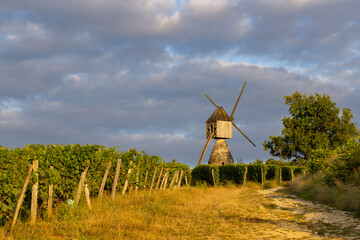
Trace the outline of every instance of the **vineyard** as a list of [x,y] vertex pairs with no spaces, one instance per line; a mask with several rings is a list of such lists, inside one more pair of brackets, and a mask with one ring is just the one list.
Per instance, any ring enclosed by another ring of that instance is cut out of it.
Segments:
[[[29,217],[31,210],[32,189],[36,186],[38,193],[37,204],[40,217],[44,216],[47,211],[54,206],[49,206],[49,199],[53,199],[53,205],[68,203],[72,204],[80,199],[83,190],[91,197],[102,195],[103,191],[114,194],[121,190],[122,194],[129,190],[148,189],[159,187],[166,188],[175,183],[179,185],[191,179],[189,166],[174,161],[167,163],[159,156],[152,156],[134,149],[123,152],[118,151],[116,147],[108,147],[97,145],[40,145],[28,145],[23,148],[16,148],[12,149],[0,147],[0,226],[14,217],[16,206],[22,191],[25,193],[19,217],[25,219]],[[28,174],[30,183],[24,189],[24,182]]]
[[[154,156],[132,149],[122,152],[115,147],[108,147],[97,145],[29,145],[23,148],[16,148],[12,149],[0,147],[0,225],[15,226],[17,217],[25,221],[30,218],[30,226],[39,217],[46,220],[51,217],[51,208],[62,206],[73,208],[80,204],[91,208],[90,199],[99,198],[101,201],[103,194],[114,200],[116,194],[124,195],[129,191],[134,192],[145,190],[173,188],[190,184],[194,186],[205,184],[209,186],[233,184],[237,186],[245,185],[247,181],[256,182],[265,185],[274,182],[278,184],[288,181],[293,181],[296,175],[320,173],[327,185],[331,186],[342,183],[358,183],[358,173],[352,169],[358,169],[359,143],[356,138],[346,143],[344,147],[335,152],[330,152],[319,149],[315,151],[307,166],[299,167],[287,164],[254,162],[249,164],[230,164],[218,166],[204,164],[190,170],[189,166],[174,161],[166,162],[159,156]],[[358,208],[340,207],[358,212]]]

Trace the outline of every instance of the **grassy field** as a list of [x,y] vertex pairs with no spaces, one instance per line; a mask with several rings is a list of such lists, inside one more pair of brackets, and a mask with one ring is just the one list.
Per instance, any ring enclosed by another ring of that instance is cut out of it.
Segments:
[[77,208],[71,208],[65,205],[58,207],[52,221],[39,220],[33,228],[26,222],[19,222],[11,236],[7,234],[6,228],[0,228],[0,239],[337,239],[328,237],[316,235],[316,230],[306,220],[303,215],[293,213],[287,209],[283,209],[276,206],[271,198],[259,193],[260,185],[249,185],[245,187],[233,187],[235,186],[210,188],[204,187],[184,187],[172,190],[131,193],[124,197],[118,196],[115,201],[111,201],[109,197],[105,197],[101,203],[96,199],[92,199],[92,210],[89,210],[85,204]]

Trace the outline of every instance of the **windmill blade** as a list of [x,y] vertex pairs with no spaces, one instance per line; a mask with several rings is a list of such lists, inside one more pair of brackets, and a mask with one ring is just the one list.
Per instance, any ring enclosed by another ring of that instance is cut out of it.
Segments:
[[256,147],[256,145],[242,132],[232,121],[232,124],[245,138]]
[[246,80],[241,91],[235,105],[231,114],[230,119],[233,119],[233,116],[239,101],[244,89],[244,88],[246,84]]
[[204,95],[217,107],[215,108],[219,108],[219,106],[214,103],[210,97],[206,94]]
[[210,142],[215,136],[213,132],[211,133],[210,133],[204,146],[200,155],[197,165],[198,167],[201,164],[203,157]]

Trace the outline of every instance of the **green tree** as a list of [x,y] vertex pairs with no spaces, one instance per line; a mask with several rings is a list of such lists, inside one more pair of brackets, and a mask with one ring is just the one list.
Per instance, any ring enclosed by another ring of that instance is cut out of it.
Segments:
[[300,164],[307,161],[312,151],[319,148],[331,150],[343,145],[349,138],[358,136],[359,132],[356,127],[356,123],[352,123],[353,114],[349,108],[343,108],[341,115],[339,109],[327,94],[319,95],[321,94],[310,95],[302,94],[296,92],[289,96],[284,96],[285,104],[289,106],[289,116],[282,119],[284,127],[280,136],[269,136],[269,140],[264,142],[263,145],[265,150],[270,150],[270,154],[277,157],[281,157],[289,160],[293,160]]
[[282,160],[276,160],[272,158],[271,158],[267,160],[265,164],[268,165],[274,165],[281,166],[285,166],[289,165],[289,162]]

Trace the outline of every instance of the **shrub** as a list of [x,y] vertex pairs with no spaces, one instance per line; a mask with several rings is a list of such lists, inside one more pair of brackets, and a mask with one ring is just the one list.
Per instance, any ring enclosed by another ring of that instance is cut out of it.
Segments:
[[287,166],[283,166],[285,167],[281,167],[282,171],[281,170],[282,174],[282,180],[285,181],[291,181],[292,179],[292,171],[293,167]]
[[228,164],[219,167],[220,175],[220,182],[223,183],[228,182],[232,182],[235,184],[242,184],[243,182],[246,166],[245,164]]
[[264,165],[262,164],[254,163],[256,164],[249,164],[248,167],[247,177],[247,181],[252,181],[260,183],[262,182],[261,169],[263,167],[263,172],[264,176],[266,176],[266,170],[263,166]]
[[268,180],[278,180],[279,178],[279,171],[280,167],[276,165],[265,165],[266,172],[265,179]]
[[199,183],[205,182],[209,185],[213,185],[212,172],[212,168],[214,171],[215,184],[217,184],[220,182],[219,171],[219,166],[217,166],[204,164],[194,168],[192,171],[192,175],[191,184],[193,186],[197,185]]

